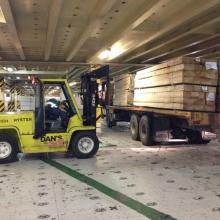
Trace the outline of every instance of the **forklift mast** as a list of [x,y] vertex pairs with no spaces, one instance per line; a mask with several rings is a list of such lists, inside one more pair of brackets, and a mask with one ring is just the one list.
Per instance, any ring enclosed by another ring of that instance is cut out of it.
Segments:
[[[83,107],[83,124],[86,125],[91,125],[96,126],[96,108],[99,102],[98,93],[98,86],[97,79],[100,79],[106,77],[108,82],[109,80],[109,66],[107,65],[100,68],[90,72],[84,74],[81,78],[81,95]],[[108,102],[108,100],[105,101]]]

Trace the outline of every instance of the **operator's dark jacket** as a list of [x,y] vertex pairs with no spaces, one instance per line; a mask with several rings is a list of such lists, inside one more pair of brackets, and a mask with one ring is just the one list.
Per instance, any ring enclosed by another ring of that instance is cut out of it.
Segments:
[[65,129],[68,125],[69,120],[68,113],[64,111],[63,111],[58,108],[53,108],[49,105],[48,104],[45,108],[45,114],[47,115],[45,115],[47,119],[53,120],[57,120],[60,117],[62,121],[62,125]]

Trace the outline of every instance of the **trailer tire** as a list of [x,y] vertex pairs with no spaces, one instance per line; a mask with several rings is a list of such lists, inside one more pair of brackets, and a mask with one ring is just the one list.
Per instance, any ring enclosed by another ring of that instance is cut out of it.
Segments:
[[106,123],[108,128],[112,128],[112,122],[110,121],[110,117],[108,113],[106,116]]
[[146,146],[150,146],[154,145],[153,137],[151,129],[151,123],[150,119],[151,119],[149,116],[145,115],[143,115],[140,120],[139,127],[140,141],[141,139],[142,144]]
[[140,118],[137,114],[132,114],[130,120],[130,130],[131,138],[134,140],[140,140],[139,130],[139,126]]
[[107,109],[106,112],[106,123],[108,128],[113,128],[111,127],[116,126],[116,122],[113,118],[113,113],[110,113]]
[[18,152],[18,142],[14,136],[6,134],[1,134],[0,137],[0,164],[8,163],[16,161]]
[[111,128],[112,126],[112,122],[111,122],[109,110],[106,110],[106,123],[108,128]]
[[77,158],[82,159],[90,158],[96,154],[99,148],[99,141],[95,133],[94,133],[90,131],[81,131],[73,135],[71,142],[71,149],[73,153]]
[[202,144],[204,145],[209,143],[211,141],[209,140],[203,140],[202,137],[201,132],[197,130],[189,130],[187,138],[188,136],[189,140],[189,144]]

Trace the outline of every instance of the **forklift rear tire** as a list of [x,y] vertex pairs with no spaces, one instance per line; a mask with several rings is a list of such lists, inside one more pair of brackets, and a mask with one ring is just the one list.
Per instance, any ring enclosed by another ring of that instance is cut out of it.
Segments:
[[71,148],[74,154],[77,158],[84,159],[89,158],[95,155],[97,152],[99,148],[99,141],[95,133],[93,133],[90,131],[83,131],[77,133],[73,136],[71,144]]
[[134,140],[140,140],[139,129],[139,125],[140,117],[136,114],[132,114],[130,120],[130,130],[131,138]]
[[140,141],[141,139],[142,144],[146,146],[153,146],[154,144],[153,137],[150,124],[150,117],[146,115],[143,115],[140,120],[139,127]]
[[18,152],[18,143],[16,139],[11,135],[5,134],[1,134],[0,137],[0,164],[8,163],[16,161]]

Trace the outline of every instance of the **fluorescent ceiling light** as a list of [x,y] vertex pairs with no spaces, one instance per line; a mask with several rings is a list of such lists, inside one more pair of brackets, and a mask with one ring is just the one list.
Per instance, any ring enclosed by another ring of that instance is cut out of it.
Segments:
[[4,67],[3,68],[3,69],[9,72],[12,72],[17,69],[12,66],[6,66]]
[[2,10],[1,5],[0,7],[0,23],[6,23],[5,17]]
[[110,60],[118,56],[123,53],[124,53],[125,49],[120,42],[118,42],[114,44],[111,48],[111,53],[109,57],[107,58]]
[[70,87],[76,85],[78,83],[76,82],[72,81],[74,82],[69,83],[69,85]]
[[9,72],[12,72],[13,70],[13,68],[11,67],[3,67],[3,69]]
[[100,58],[98,59],[105,59],[110,60],[117,57],[118,56],[123,53],[124,53],[125,49],[120,42],[116,42],[118,43],[113,44],[111,48],[103,51],[103,52],[100,53],[98,57]]
[[99,59],[106,59],[110,56],[111,52],[111,50],[109,49],[107,49],[103,51],[99,54],[98,58],[99,56]]
[[7,70],[8,72],[12,72],[13,70],[13,68],[12,67],[8,67]]

